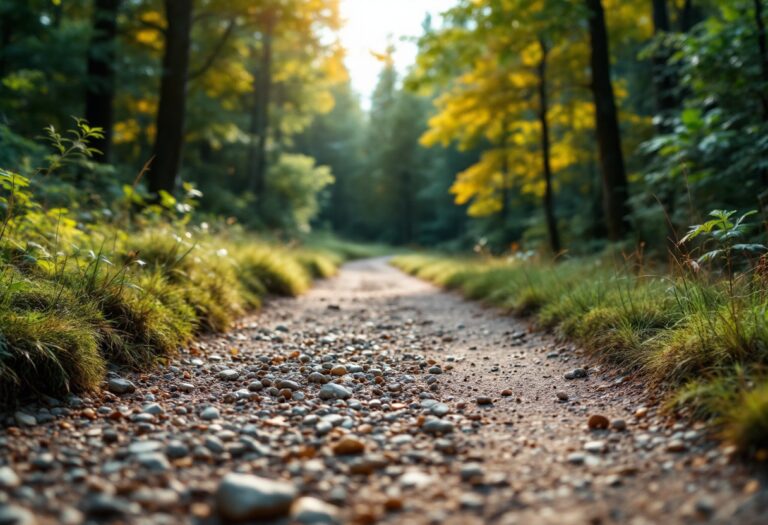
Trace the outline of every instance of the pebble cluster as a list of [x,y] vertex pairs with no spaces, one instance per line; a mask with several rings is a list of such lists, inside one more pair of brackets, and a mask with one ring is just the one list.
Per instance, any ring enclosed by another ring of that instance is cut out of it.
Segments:
[[338,277],[299,300],[280,300],[227,336],[203,341],[182,351],[179,358],[153,374],[110,373],[100,394],[45,400],[4,416],[0,437],[0,525],[110,523],[162,524],[275,523],[327,524],[344,523],[613,523],[702,522],[740,516],[740,524],[758,523],[767,506],[764,488],[733,460],[729,451],[706,439],[702,429],[661,416],[656,405],[625,377],[613,378],[584,361],[573,351],[513,320],[438,291],[376,261],[352,264]]

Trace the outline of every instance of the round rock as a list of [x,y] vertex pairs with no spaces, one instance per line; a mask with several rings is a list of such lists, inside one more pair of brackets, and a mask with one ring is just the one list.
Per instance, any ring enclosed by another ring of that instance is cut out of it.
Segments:
[[128,394],[135,392],[136,386],[130,381],[124,378],[111,378],[108,382],[108,390],[112,393],[118,395]]
[[301,497],[294,505],[291,512],[292,522],[307,525],[335,525],[341,523],[338,507],[335,506],[318,499],[310,497]]
[[320,389],[319,394],[319,398],[323,400],[329,400],[340,399],[344,400],[348,399],[352,397],[352,393],[347,389],[341,385],[334,383],[327,383]]
[[251,475],[230,473],[221,480],[216,492],[216,504],[218,515],[226,520],[237,522],[253,520],[278,518],[288,515],[292,505],[297,496],[297,492],[293,485],[287,482],[272,480]]

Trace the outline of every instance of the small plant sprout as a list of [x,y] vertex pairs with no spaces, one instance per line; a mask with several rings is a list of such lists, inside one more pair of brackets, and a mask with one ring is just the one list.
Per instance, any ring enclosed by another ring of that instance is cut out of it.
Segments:
[[723,262],[727,270],[729,280],[733,281],[733,269],[738,256],[748,259],[750,255],[763,254],[768,250],[764,244],[745,242],[748,233],[755,225],[747,222],[748,218],[758,213],[754,209],[734,219],[737,213],[736,211],[714,210],[708,214],[714,218],[701,224],[691,226],[688,233],[678,242],[681,246],[697,238],[703,239],[701,249],[706,251],[692,263],[694,270],[698,270],[702,264],[709,263]]
[[104,130],[99,127],[91,127],[85,119],[73,117],[76,127],[63,133],[58,132],[51,124],[45,128],[45,138],[53,148],[55,152],[48,157],[48,166],[39,170],[45,175],[49,175],[75,159],[90,158],[101,151],[90,146],[90,142],[94,139],[104,139]]

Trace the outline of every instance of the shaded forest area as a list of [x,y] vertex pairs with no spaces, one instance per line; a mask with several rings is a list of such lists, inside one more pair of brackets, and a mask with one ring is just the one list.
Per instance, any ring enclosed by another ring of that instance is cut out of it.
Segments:
[[67,130],[74,114],[104,132],[88,145],[97,150],[84,166],[74,163],[38,184],[47,202],[88,210],[108,206],[143,174],[136,188],[148,200],[181,195],[190,183],[202,191],[201,212],[234,219],[249,227],[296,233],[316,227],[359,239],[450,248],[485,246],[497,252],[510,248],[595,253],[610,241],[643,242],[660,253],[711,209],[761,210],[765,198],[768,59],[763,3],[759,0],[514,1],[510,0],[460,1],[439,20],[425,20],[417,64],[401,79],[389,50],[378,55],[383,69],[369,111],[364,111],[343,64],[344,51],[334,33],[342,24],[336,0],[246,1],[36,1],[4,1],[0,9],[1,166],[19,171],[39,165],[46,152],[34,140],[46,125]]

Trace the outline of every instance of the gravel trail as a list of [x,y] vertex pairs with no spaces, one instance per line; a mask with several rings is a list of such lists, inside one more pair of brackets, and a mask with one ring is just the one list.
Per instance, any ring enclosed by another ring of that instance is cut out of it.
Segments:
[[26,406],[0,420],[0,524],[70,524],[91,523],[164,524],[273,523],[553,524],[768,523],[768,498],[765,481],[732,458],[732,452],[708,439],[701,428],[663,417],[639,381],[596,366],[574,348],[498,311],[468,302],[391,268],[383,258],[346,264],[338,277],[322,282],[301,299],[276,299],[225,336],[205,339],[184,350],[177,360],[153,374],[112,373],[103,393]]

